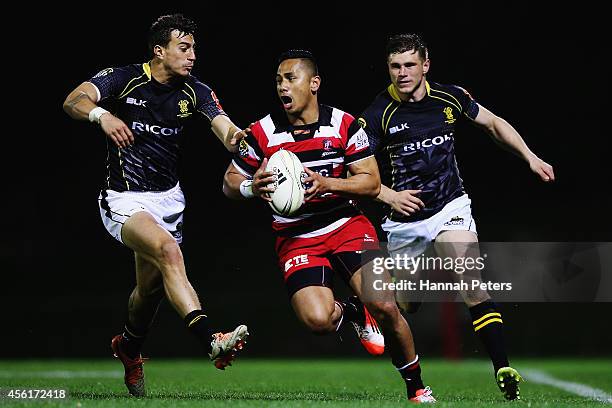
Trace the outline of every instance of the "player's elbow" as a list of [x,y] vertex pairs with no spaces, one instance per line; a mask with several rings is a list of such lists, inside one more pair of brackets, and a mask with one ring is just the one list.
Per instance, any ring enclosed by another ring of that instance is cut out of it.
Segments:
[[381,185],[380,178],[372,176],[368,185],[364,192],[364,195],[369,198],[377,198],[380,193],[381,189]]
[[242,197],[239,191],[239,188],[234,188],[232,185],[232,181],[230,177],[231,177],[229,173],[226,173],[223,180],[222,190],[224,195],[228,198],[233,199],[241,199]]

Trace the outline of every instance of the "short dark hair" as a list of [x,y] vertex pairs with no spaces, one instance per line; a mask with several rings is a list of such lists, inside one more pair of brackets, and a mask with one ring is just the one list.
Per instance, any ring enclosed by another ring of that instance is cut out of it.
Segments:
[[386,48],[386,55],[387,59],[391,54],[402,53],[413,50],[417,51],[422,60],[426,60],[428,57],[428,51],[426,43],[418,34],[412,33],[408,34],[399,34],[389,37]]
[[286,51],[279,55],[278,60],[279,65],[284,61],[288,59],[299,59],[306,63],[307,66],[311,71],[314,77],[315,76],[319,75],[318,71],[318,67],[314,56],[311,51],[300,49],[291,49]]
[[152,52],[156,45],[167,46],[171,39],[171,34],[174,29],[178,30],[181,34],[181,35],[194,34],[197,28],[197,26],[195,22],[181,14],[161,15],[157,20],[153,22],[150,28],[148,38],[149,51]]

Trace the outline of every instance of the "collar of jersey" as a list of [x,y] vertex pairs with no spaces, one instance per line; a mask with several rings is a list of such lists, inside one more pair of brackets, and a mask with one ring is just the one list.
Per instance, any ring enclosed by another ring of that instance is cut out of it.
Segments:
[[[387,87],[387,90],[389,94],[392,98],[394,100],[401,103],[403,102],[399,96],[399,95],[396,89],[392,83]],[[430,86],[428,82],[426,80],[426,88],[427,94],[429,97],[430,93]]]

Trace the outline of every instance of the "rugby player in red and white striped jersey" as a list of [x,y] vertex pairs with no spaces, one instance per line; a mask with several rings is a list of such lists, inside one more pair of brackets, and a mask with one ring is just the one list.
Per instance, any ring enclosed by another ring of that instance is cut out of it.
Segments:
[[[321,81],[312,53],[302,50],[291,50],[281,55],[276,78],[277,90],[284,112],[273,113],[251,125],[249,134],[241,141],[239,150],[224,177],[224,192],[228,197],[237,199],[259,197],[269,201],[267,194],[273,191],[267,186],[274,181],[274,174],[265,171],[268,157],[280,149],[286,149],[296,154],[303,164],[308,175],[305,205],[295,214],[287,217],[274,215],[273,228],[277,235],[276,246],[279,262],[294,311],[303,324],[316,334],[334,333],[346,320],[354,325],[364,346],[371,354],[381,354],[384,350],[384,339],[379,330],[387,335],[387,346],[394,364],[406,382],[408,397],[416,402],[435,402],[429,390],[424,387],[420,375],[420,368],[409,326],[401,315],[393,298],[372,299],[363,297],[361,286],[362,268],[380,254],[376,232],[372,225],[353,203],[350,198],[375,198],[380,191],[380,179],[376,162],[370,150],[367,136],[352,116],[338,109],[318,104],[318,93]],[[331,288],[333,272],[339,273],[357,295],[343,302],[335,301]]]

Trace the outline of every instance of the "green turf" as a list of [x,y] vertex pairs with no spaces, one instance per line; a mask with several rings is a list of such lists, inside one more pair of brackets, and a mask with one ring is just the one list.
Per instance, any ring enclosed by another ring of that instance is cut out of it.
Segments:
[[[407,406],[403,383],[385,359],[344,360],[259,360],[244,358],[224,372],[218,371],[205,361],[152,359],[146,363],[148,398],[139,400],[128,397],[123,384],[120,362],[109,360],[74,361],[0,361],[0,388],[14,387],[29,388],[61,388],[69,391],[70,399],[59,402],[17,402],[0,399],[0,406],[143,407],[213,407],[217,406],[248,407],[252,406],[289,407],[394,407]],[[422,361],[425,382],[431,385],[442,407],[506,407],[510,406],[549,407],[601,407],[606,405],[549,386],[526,382],[522,388],[523,403],[506,403],[496,388],[489,364],[481,361],[467,361],[456,363],[439,360]],[[577,382],[612,393],[612,360],[519,360],[513,365],[518,369],[536,369],[561,380]],[[101,372],[97,377],[83,378],[58,378],[59,375],[72,375],[90,371]]]

